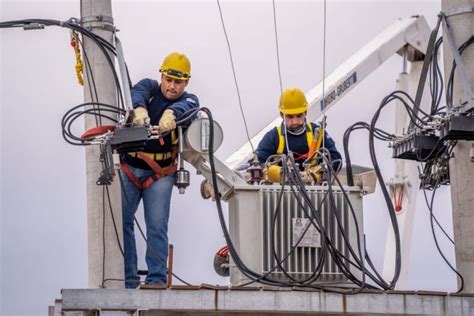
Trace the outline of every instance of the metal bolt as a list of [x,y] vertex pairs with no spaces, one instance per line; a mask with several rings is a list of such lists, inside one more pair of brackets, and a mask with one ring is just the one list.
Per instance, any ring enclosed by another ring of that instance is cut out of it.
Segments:
[[470,153],[471,163],[474,163],[474,143],[471,147]]

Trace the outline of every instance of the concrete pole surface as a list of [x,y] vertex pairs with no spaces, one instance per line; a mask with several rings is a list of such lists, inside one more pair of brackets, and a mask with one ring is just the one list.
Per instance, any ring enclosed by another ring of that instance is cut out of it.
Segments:
[[[124,285],[123,281],[124,276],[123,267],[123,258],[116,235],[106,192],[104,186],[98,186],[96,182],[102,169],[99,159],[100,155],[100,150],[98,146],[87,146],[86,151],[87,195],[88,220],[88,256],[89,288],[96,288],[104,286],[108,288],[120,288]],[[89,86],[92,82],[91,76],[85,64],[84,96],[85,102],[95,101],[116,106],[116,92],[111,69],[104,54],[94,42],[84,36],[84,52],[87,56],[91,66],[93,78],[96,85],[97,97],[91,93]],[[112,43],[113,39],[113,27],[111,0],[81,0],[81,19],[83,26]],[[116,226],[121,246],[122,244],[122,227],[120,185],[118,180],[109,186],[110,198]],[[86,130],[99,125],[111,124],[103,119],[101,123],[97,122],[94,116],[88,115],[85,119]],[[105,17],[100,21],[95,18],[101,16]],[[104,282],[104,279],[116,279]]]
[[[473,143],[468,141],[459,141],[454,150],[454,156],[450,161],[450,174],[453,215],[453,225],[455,246],[456,266],[464,279],[464,293],[474,293],[474,165],[471,161],[470,153]],[[474,0],[442,0],[442,11],[448,16],[447,21],[453,30],[455,42],[459,46],[474,34],[474,14],[471,10],[474,6]],[[470,78],[470,87],[474,90],[474,45],[470,45],[464,52],[461,57],[466,70]],[[453,106],[457,106],[466,99],[459,69],[457,66],[454,78]],[[443,34],[445,82],[449,79],[453,61],[453,56],[447,40],[447,34]],[[449,14],[461,11],[471,11],[453,15]]]

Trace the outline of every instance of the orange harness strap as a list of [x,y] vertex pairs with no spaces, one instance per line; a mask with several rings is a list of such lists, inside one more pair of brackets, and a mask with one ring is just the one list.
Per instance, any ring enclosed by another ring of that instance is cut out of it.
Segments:
[[154,182],[165,176],[171,175],[175,173],[177,169],[176,159],[177,153],[177,146],[172,146],[172,165],[166,167],[162,167],[152,159],[146,156],[144,153],[140,152],[137,153],[137,157],[145,161],[148,165],[154,172],[154,174],[147,178],[145,181],[141,182],[134,176],[129,167],[126,163],[121,162],[121,169],[127,176],[134,185],[141,190],[144,190],[151,186]]

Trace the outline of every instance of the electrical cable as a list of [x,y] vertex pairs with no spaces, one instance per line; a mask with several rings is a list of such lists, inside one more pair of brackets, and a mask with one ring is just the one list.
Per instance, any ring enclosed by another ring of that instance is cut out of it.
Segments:
[[[104,55],[111,69],[117,93],[117,107],[99,102],[97,89],[94,77],[87,53],[83,46],[83,42],[79,40],[84,56],[87,69],[88,86],[90,91],[92,102],[86,102],[70,109],[63,117],[61,121],[62,131],[63,138],[69,143],[73,145],[85,146],[90,145],[94,137],[84,138],[78,137],[73,134],[71,130],[72,125],[76,119],[83,115],[93,115],[96,120],[96,126],[102,125],[101,118],[105,118],[115,123],[119,121],[118,115],[125,115],[125,108],[121,89],[114,63],[108,53],[109,52],[116,56],[115,47],[100,36],[75,23],[75,19],[71,19],[67,21],[61,21],[42,19],[27,19],[5,22],[0,22],[0,28],[32,27],[37,28],[41,28],[45,26],[56,26],[65,27],[77,32],[89,38],[97,45]],[[124,253],[118,235],[117,227],[113,213],[108,186],[103,189],[103,205],[102,209],[103,213],[103,252],[102,287],[107,280],[113,280],[124,281],[120,279],[106,279],[104,274],[105,270],[105,191],[107,195],[116,237],[122,256]],[[101,112],[108,112],[118,114],[116,119]],[[92,108],[81,111],[75,111],[77,108],[91,106]],[[173,275],[184,284],[191,285],[174,274]],[[127,75],[130,87],[131,81],[127,68]],[[101,149],[101,155],[103,155],[102,147]],[[103,110],[101,107],[107,107]]]
[[[348,147],[349,136],[352,131],[363,128],[369,130],[369,143],[371,159],[375,169],[379,183],[384,183],[376,160],[374,146],[373,142],[374,138],[385,141],[392,141],[396,135],[391,135],[376,128],[375,126],[382,108],[393,100],[399,100],[405,107],[409,116],[412,125],[416,126],[421,129],[434,119],[436,119],[435,115],[444,115],[442,111],[445,107],[440,107],[440,102],[442,95],[442,86],[443,78],[437,60],[442,38],[439,38],[434,45],[433,52],[430,62],[430,92],[432,99],[431,108],[429,114],[421,110],[418,103],[413,101],[409,96],[402,92],[396,91],[385,97],[381,103],[379,108],[373,117],[370,125],[364,122],[359,122],[355,123],[346,130],[344,136],[344,149],[347,167],[348,184],[353,185],[351,165]],[[417,151],[417,160],[421,162],[428,162],[424,169],[424,173],[431,172],[430,163],[438,157],[449,160],[450,156],[455,144],[441,146],[444,140],[440,139],[430,152],[423,157]],[[455,272],[460,279],[461,283],[459,291],[463,289],[463,281],[462,277],[447,260],[440,248],[434,230],[434,221],[450,241],[452,240],[440,224],[434,215],[432,210],[434,197],[434,192],[430,204],[426,195],[425,185],[421,184],[430,213],[430,221],[436,246],[441,255],[450,268]],[[395,235],[396,245],[396,264],[394,278],[392,279],[391,286],[397,280],[399,272],[398,264],[399,260],[398,242],[399,240],[394,213],[385,186],[382,185],[382,191],[386,200]],[[453,61],[453,66],[447,86],[446,101],[448,108],[452,107],[452,87],[455,65]],[[470,36],[472,37],[462,44],[459,49],[461,53],[468,46],[472,44],[474,36]],[[370,258],[366,253],[366,261],[380,279],[382,279],[375,269]],[[432,186],[435,192],[438,186],[438,181]],[[409,107],[407,101],[413,104],[413,109]],[[422,113],[423,117],[418,116],[418,113]],[[417,96],[423,92],[418,91]],[[406,102],[403,97],[407,98]]]
[[[105,289],[105,282],[110,281],[124,281],[123,279],[107,278],[105,276],[105,257],[106,252],[105,233],[105,201],[104,190],[108,191],[107,192],[109,207],[117,240],[119,248],[122,254],[124,253],[119,239],[114,216],[112,208],[108,186],[103,187],[102,200],[102,240],[103,244],[102,259],[102,280],[101,287]],[[88,56],[81,39],[77,36],[77,40],[82,49],[85,61],[85,64],[88,70],[86,74],[87,83],[92,102],[99,102],[99,98],[97,88],[92,70],[89,61]],[[101,116],[94,116],[95,120],[96,126],[102,125]],[[103,157],[104,154],[102,145],[100,148],[100,157]],[[105,162],[101,158],[102,170],[105,166]],[[93,109],[99,109],[98,114],[100,114],[100,108],[93,105],[92,106]]]
[[437,249],[439,253],[445,262],[454,273],[459,277],[460,281],[460,285],[456,293],[460,293],[463,290],[464,286],[464,279],[462,275],[455,269],[446,257],[442,251],[438,242],[434,228],[433,219],[433,207],[434,199],[437,188],[434,189],[431,198],[429,202],[426,192],[426,191],[423,187],[423,191],[426,203],[430,213],[430,222],[433,238]]
[[30,28],[43,28],[46,26],[55,26],[67,28],[77,32],[93,41],[103,54],[112,72],[114,82],[119,98],[118,107],[124,108],[123,96],[121,91],[117,73],[115,70],[115,64],[108,52],[117,55],[114,46],[98,35],[77,24],[78,19],[72,19],[72,18],[67,21],[62,21],[47,19],[28,19],[0,22],[0,28],[13,28],[22,27],[25,29]]
[[[457,66],[454,60],[453,61],[451,70],[446,89],[446,105],[448,109],[452,109],[453,107],[453,100],[454,80],[454,76],[455,70]],[[461,56],[465,49],[474,43],[474,35],[470,35],[472,36],[467,40],[459,47],[459,52]]]
[[[441,110],[445,108],[439,106],[442,95],[443,78],[437,62],[437,58],[442,39],[442,37],[435,42],[429,67],[430,75],[430,93],[432,97],[432,102],[429,114],[421,110],[418,103],[413,101],[410,96],[401,91],[396,91],[384,98],[379,108],[374,115],[370,125],[363,122],[358,122],[354,124],[346,131],[347,135],[347,143],[351,131],[364,128],[369,130],[369,147],[371,157],[379,182],[384,183],[375,154],[374,138],[385,141],[392,141],[394,136],[375,127],[381,111],[387,104],[394,100],[400,100],[405,107],[410,118],[411,124],[420,128],[427,124],[436,115],[442,115]],[[118,103],[119,107],[103,104],[94,99],[90,81],[89,86],[93,102],[84,103],[70,110],[63,116],[62,125],[63,136],[66,141],[74,145],[90,145],[93,138],[83,139],[74,135],[71,130],[72,123],[81,115],[94,115],[96,119],[106,118],[114,122],[119,121],[101,112],[107,112],[119,115],[124,115],[124,104],[117,75],[107,50],[115,54],[113,45],[89,31],[73,23],[50,20],[33,19],[29,20],[12,21],[0,23],[0,28],[11,27],[20,27],[33,24],[55,25],[72,29],[88,37],[99,46],[111,66],[118,93]],[[362,257],[361,245],[362,241],[358,239],[358,256],[349,245],[349,249],[356,262],[349,263],[359,268],[362,273],[362,281],[355,278],[342,261],[351,261],[339,253],[336,246],[332,244],[322,225],[313,222],[316,217],[312,213],[310,222],[324,235],[325,245],[336,263],[341,264],[340,269],[351,281],[360,286],[359,291],[366,286],[365,281],[365,276],[371,276],[364,266],[364,258],[374,271],[377,284],[383,288],[393,288],[399,276],[399,234],[394,215],[393,206],[390,199],[387,203],[389,214],[395,234],[396,244],[396,261],[395,274],[389,285],[383,280],[375,269],[366,251]],[[247,268],[240,259],[233,246],[229,244],[230,236],[227,231],[226,240],[228,242],[230,254],[243,274],[252,279],[264,284],[276,285],[290,285],[301,284],[314,279],[311,277],[304,281],[292,280],[288,282],[280,282],[268,279],[268,274],[262,276]],[[317,208],[313,205],[299,176],[296,166],[289,150],[289,155],[288,159],[292,168],[288,170],[288,164],[284,162],[284,174],[289,174],[290,186],[294,194],[299,193],[310,207],[312,212],[317,214]],[[207,114],[211,123],[211,133],[209,161],[213,172],[213,186],[220,219],[222,211],[217,186],[212,146],[213,146],[213,124],[212,115],[207,108],[200,109]],[[228,47],[240,108],[248,139],[253,151],[255,151],[251,142],[244,113],[241,102],[229,40],[226,31],[220,4],[217,0],[222,24]],[[435,193],[438,185],[436,182],[430,204],[423,186],[425,197],[431,216],[431,223],[433,234],[438,250],[446,262],[461,279],[461,291],[463,286],[462,276],[452,267],[440,250],[434,230],[433,221],[435,220],[443,232],[447,235],[435,217],[432,210]],[[342,227],[333,194],[330,178],[332,170],[329,166],[330,171],[328,175],[328,198],[330,209],[334,210],[334,218],[339,227]],[[456,65],[453,61],[452,70],[447,84],[446,103],[448,108],[452,107],[453,79]],[[326,29],[326,1],[324,1],[323,85],[323,101],[325,90],[325,51]],[[280,70],[275,5],[273,0],[273,8],[278,67],[280,83],[280,90],[282,90],[281,74]],[[291,251],[283,259],[275,258],[282,271],[287,272],[283,268],[283,264],[293,252]],[[103,192],[107,191],[110,209],[117,238],[118,234],[111,206],[108,186]],[[473,42],[474,35],[469,40],[462,44],[459,50],[461,52]],[[455,146],[447,146],[445,151],[433,151],[435,158],[442,152],[449,152]],[[90,105],[94,108],[83,110],[72,112],[79,107]],[[103,224],[105,223],[105,199],[103,199]],[[386,200],[388,195],[386,188],[382,185],[382,191]],[[427,161],[433,157],[431,153],[420,160]],[[345,191],[339,183],[345,198],[350,203]],[[86,64],[92,76],[90,65],[86,56]],[[323,155],[323,159],[330,165],[330,159]],[[350,158],[347,154],[346,161],[350,169]],[[348,244],[347,236],[342,235],[342,239]],[[413,109],[409,106],[405,98],[413,104]],[[96,90],[93,77],[91,77],[92,85]],[[99,106],[105,106],[107,109],[95,108]],[[313,277],[320,272],[317,268]],[[225,227],[225,222],[221,222],[221,226]],[[283,197],[283,187],[280,195]],[[424,116],[419,117],[418,112]],[[105,256],[105,245],[103,255]],[[297,193],[294,186],[298,189]],[[191,114],[187,119],[197,111]],[[97,98],[97,90],[95,92]]]
[[[217,181],[217,176],[213,159],[213,150],[212,146],[209,150],[209,161],[211,168],[211,173],[214,193],[220,221],[221,225],[229,250],[234,262],[241,272],[253,282],[258,282],[262,284],[282,286],[294,286],[300,284],[299,282],[285,282],[268,279],[268,273],[265,275],[261,275],[250,269],[242,262],[234,246],[227,229],[222,210],[222,207],[220,203],[220,196],[216,185]],[[205,108],[201,108],[201,111],[203,111],[207,114],[210,121],[210,144],[213,144],[213,121],[211,112]],[[341,291],[331,287],[320,286],[312,284],[308,286],[328,291],[347,294],[347,291]],[[363,280],[365,280],[365,270],[362,274]],[[364,284],[366,281],[358,282],[360,284]],[[348,269],[342,268],[343,272]],[[361,256],[360,250],[358,255]],[[312,205],[310,201],[309,205]],[[350,273],[348,277],[351,277]],[[252,283],[250,282],[245,284]]]
[[[84,62],[87,69],[86,74],[86,79],[88,86],[91,99],[92,102],[99,102],[99,97],[95,80],[89,60],[87,52],[88,51],[84,48],[83,41],[78,37],[78,41],[84,56]],[[102,125],[101,117],[95,117],[96,122],[96,126]],[[96,108],[96,105],[92,105],[93,108]]]
[[400,275],[401,269],[401,249],[400,234],[397,220],[395,211],[391,200],[390,195],[384,183],[385,183],[379,167],[375,152],[374,138],[375,128],[377,122],[381,111],[389,102],[383,102],[387,100],[387,98],[385,98],[379,108],[375,113],[372,119],[369,130],[369,150],[372,163],[374,167],[377,178],[380,184],[381,189],[387,205],[387,211],[388,211],[395,237],[395,268],[394,275],[390,283],[390,288],[393,289]]

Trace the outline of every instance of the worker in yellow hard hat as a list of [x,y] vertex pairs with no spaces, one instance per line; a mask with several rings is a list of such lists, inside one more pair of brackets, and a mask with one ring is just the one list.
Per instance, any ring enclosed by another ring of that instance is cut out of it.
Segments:
[[[341,155],[336,148],[334,140],[324,131],[321,132],[320,125],[306,121],[308,103],[304,94],[299,88],[288,88],[283,91],[280,96],[278,108],[283,121],[280,125],[267,132],[259,144],[256,153],[260,164],[264,164],[271,155],[280,154],[288,154],[287,146],[292,153],[296,163],[299,163],[301,169],[303,166],[303,162],[309,158],[311,158],[318,149],[323,146],[328,149],[332,161],[334,162],[332,166],[337,171],[341,165]],[[288,139],[288,145],[285,144]],[[270,175],[272,171],[269,169]]]
[[[148,273],[145,279],[145,283],[156,284],[165,284],[167,273],[168,240],[167,231],[170,208],[170,203],[176,168],[177,148],[178,141],[175,130],[177,126],[176,120],[186,112],[200,106],[196,96],[185,91],[191,76],[191,65],[187,56],[181,53],[174,52],[165,57],[159,71],[161,75],[161,82],[147,78],[140,81],[131,88],[132,105],[134,109],[133,126],[151,125],[163,136],[158,139],[148,140],[143,151],[127,153],[121,155],[122,208],[125,274],[125,287],[130,288],[136,288],[139,284],[140,279],[138,275],[137,256],[134,231],[134,217],[141,199],[143,200],[147,237],[146,263],[148,268]],[[191,123],[192,118],[179,124],[187,126]]]

